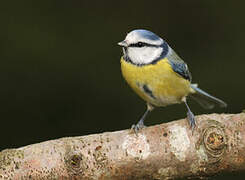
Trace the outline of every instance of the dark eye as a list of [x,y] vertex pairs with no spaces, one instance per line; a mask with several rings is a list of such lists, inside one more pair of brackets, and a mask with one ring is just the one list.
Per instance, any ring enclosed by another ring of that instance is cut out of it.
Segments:
[[149,45],[147,43],[141,42],[137,42],[139,43],[130,44],[129,47],[137,47],[138,48],[143,47]]
[[146,45],[145,44],[141,42],[139,42],[135,45],[138,47],[142,47]]

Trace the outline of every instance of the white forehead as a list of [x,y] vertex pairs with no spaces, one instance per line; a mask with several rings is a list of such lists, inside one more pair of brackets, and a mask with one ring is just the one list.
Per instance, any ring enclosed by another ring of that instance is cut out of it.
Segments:
[[133,44],[139,42],[143,42],[155,45],[160,45],[164,42],[163,41],[160,37],[153,33],[149,31],[145,30],[144,30],[138,29],[140,30],[134,30],[127,34],[126,39],[125,37],[125,42],[126,40],[127,44]]

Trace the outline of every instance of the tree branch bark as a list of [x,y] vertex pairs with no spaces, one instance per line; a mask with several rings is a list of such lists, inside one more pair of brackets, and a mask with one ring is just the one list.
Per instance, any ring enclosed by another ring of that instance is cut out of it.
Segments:
[[15,180],[26,179],[104,179],[171,179],[187,177],[192,178],[197,178],[210,176],[222,172],[245,171],[245,113],[239,114],[213,114],[196,116],[197,124],[198,127],[192,132],[186,119],[171,122],[146,128],[140,131],[137,136],[132,130],[127,130],[77,137],[71,137],[48,141],[23,147],[16,149],[7,149],[0,152],[0,179],[11,179]]

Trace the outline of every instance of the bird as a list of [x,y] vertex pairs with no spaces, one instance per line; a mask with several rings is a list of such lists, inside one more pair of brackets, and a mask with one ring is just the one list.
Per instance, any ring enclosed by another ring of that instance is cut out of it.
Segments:
[[194,130],[196,126],[195,116],[194,115],[187,103],[187,96],[195,100],[204,108],[211,109],[216,105],[223,107],[228,106],[225,102],[211,95],[199,88],[197,84],[192,83],[192,76],[187,65],[168,44],[166,41],[151,31],[143,29],[135,29],[128,33],[123,41],[119,42],[118,45],[122,47],[123,54],[120,60],[122,75],[131,88],[146,102],[147,108],[143,115],[137,123],[132,125],[132,129],[137,133],[141,129],[145,127],[144,122],[147,115],[156,107],[163,107],[174,104],[184,103],[187,109],[187,117],[191,129]]

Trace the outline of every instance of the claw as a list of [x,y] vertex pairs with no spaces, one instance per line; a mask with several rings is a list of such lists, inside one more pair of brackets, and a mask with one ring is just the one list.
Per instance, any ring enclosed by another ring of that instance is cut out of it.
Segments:
[[137,135],[137,134],[139,130],[145,128],[143,127],[147,127],[144,125],[144,120],[148,113],[153,110],[153,106],[149,104],[147,104],[147,109],[141,118],[136,125],[134,123],[131,128],[132,129],[133,129],[136,135]]
[[144,129],[142,128],[146,127],[141,119],[136,125],[134,123],[131,128],[133,131],[134,129],[135,134],[137,135],[139,130]]

